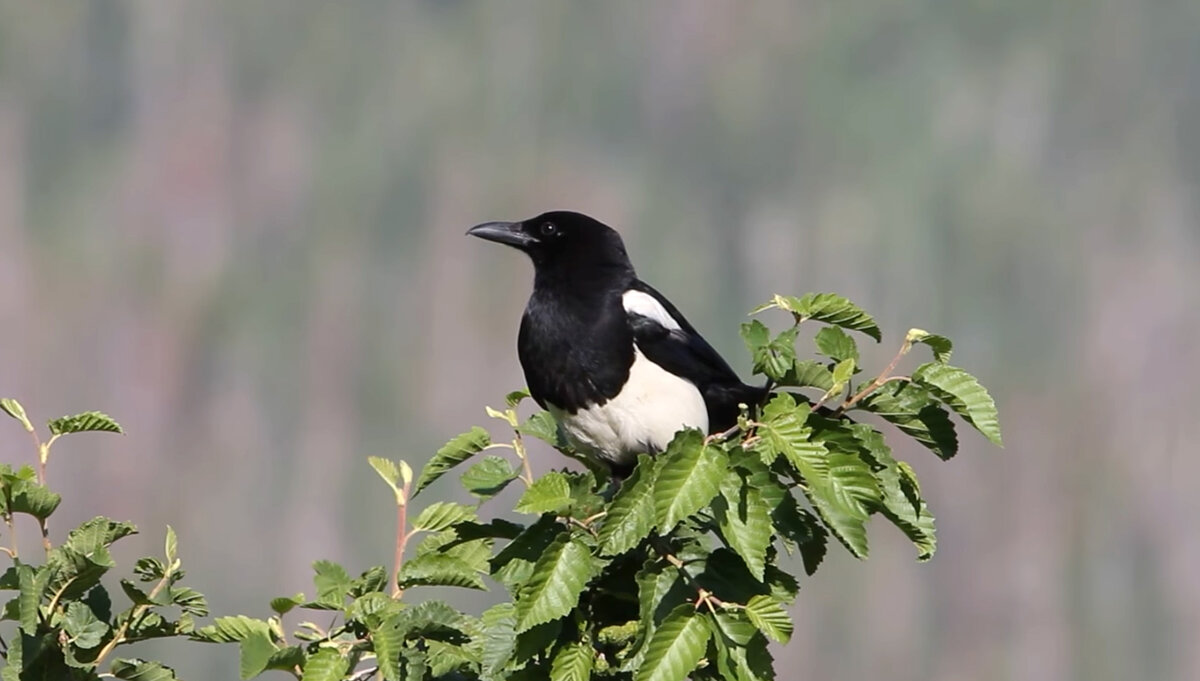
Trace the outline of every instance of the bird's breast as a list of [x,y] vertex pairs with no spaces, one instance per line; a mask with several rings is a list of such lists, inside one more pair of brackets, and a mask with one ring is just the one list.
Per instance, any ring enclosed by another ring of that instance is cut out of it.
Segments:
[[583,452],[617,464],[629,463],[640,453],[663,451],[679,430],[690,427],[708,433],[708,414],[702,394],[693,383],[667,371],[648,359],[635,347],[633,360],[627,379],[616,394],[606,401],[585,406],[572,410],[558,406],[550,399],[546,405],[575,447]]

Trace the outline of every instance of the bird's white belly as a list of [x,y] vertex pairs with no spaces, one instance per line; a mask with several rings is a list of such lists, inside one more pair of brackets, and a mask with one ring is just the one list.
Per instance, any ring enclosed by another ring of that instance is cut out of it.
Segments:
[[693,383],[671,373],[649,360],[635,346],[635,355],[628,380],[617,395],[603,404],[579,410],[573,415],[550,404],[548,409],[562,427],[568,439],[578,450],[617,463],[628,463],[637,453],[663,451],[677,432],[686,427],[697,428],[706,433],[708,429],[708,414],[702,395]]

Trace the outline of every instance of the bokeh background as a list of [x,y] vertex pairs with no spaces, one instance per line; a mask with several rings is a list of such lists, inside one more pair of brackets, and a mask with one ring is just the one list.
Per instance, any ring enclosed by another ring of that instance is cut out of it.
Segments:
[[[420,462],[521,383],[514,337],[532,274],[520,254],[462,236],[477,221],[523,218],[553,207],[584,210],[621,229],[643,277],[667,293],[743,373],[749,365],[736,330],[746,311],[775,292],[840,291],[877,315],[887,335],[867,361],[886,360],[911,325],[947,334],[958,342],[956,362],[984,378],[1000,404],[1008,447],[1000,452],[972,434],[950,464],[906,446],[940,521],[940,553],[923,566],[900,535],[876,523],[872,559],[861,564],[834,550],[826,568],[803,584],[793,643],[776,651],[781,679],[1002,680],[1200,679],[1200,512],[1197,407],[1200,402],[1200,4],[1193,0],[758,2],[131,2],[94,0],[71,3],[0,2],[0,391],[42,418],[98,407],[120,419],[129,435],[77,437],[60,444],[50,480],[67,496],[56,527],[100,513],[137,522],[145,530],[119,554],[123,561],[159,549],[165,523],[178,529],[191,583],[210,596],[215,612],[266,615],[268,597],[310,589],[308,563],[326,557],[357,571],[390,558],[391,496],[364,462],[369,454]],[[235,648],[152,647],[190,679],[236,678]],[[16,426],[0,423],[2,461],[30,461],[27,439]],[[452,478],[429,497],[462,497]],[[544,448],[534,463],[543,470],[562,463]],[[495,593],[458,603],[480,609]]]

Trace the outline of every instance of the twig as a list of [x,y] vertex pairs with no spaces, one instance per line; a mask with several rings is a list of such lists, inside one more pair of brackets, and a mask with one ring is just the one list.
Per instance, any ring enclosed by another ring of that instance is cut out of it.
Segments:
[[371,678],[379,671],[379,667],[376,667],[365,671],[361,673],[357,676],[353,677],[352,681],[365,681]]
[[407,531],[407,509],[410,493],[411,483],[406,483],[402,491],[403,503],[398,503],[397,518],[397,536],[394,557],[394,568],[390,576],[391,595],[393,599],[400,599],[404,591],[398,585],[398,573],[402,565],[406,545],[410,535]]
[[656,552],[676,569],[688,584],[697,591],[696,608],[703,602],[715,615],[715,606],[725,607],[726,603],[699,584],[685,568],[685,563],[679,558],[665,549],[656,541],[652,541],[651,543]]
[[[135,607],[128,618],[119,627],[112,638],[101,650],[92,663],[96,666],[120,644],[125,642],[125,636],[131,624],[139,620],[151,606],[146,603]],[[148,595],[148,600],[152,601],[170,582],[175,570],[178,566],[178,561],[173,565],[167,568],[163,576]]]
[[526,450],[521,432],[514,430],[515,436],[512,445],[522,464],[523,473],[519,476],[527,486],[533,485],[533,476],[527,450]]
[[890,376],[901,359],[912,348],[912,340],[906,340],[900,349],[883,371],[863,389],[845,401],[835,412],[840,415],[883,385],[887,382],[907,378],[905,377]]

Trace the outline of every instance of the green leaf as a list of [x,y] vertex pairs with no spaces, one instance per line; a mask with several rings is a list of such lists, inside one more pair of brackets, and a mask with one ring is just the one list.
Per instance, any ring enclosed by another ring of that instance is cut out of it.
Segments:
[[936,361],[943,364],[948,363],[953,349],[952,342],[946,337],[930,333],[921,329],[914,328],[909,330],[906,339],[910,344],[924,344],[930,347],[933,352]]
[[609,507],[598,535],[598,543],[601,549],[601,555],[612,556],[621,554],[633,548],[653,530],[655,518],[654,491],[653,477],[655,464],[654,459],[646,455],[641,455],[631,476],[624,481]]
[[552,471],[535,480],[527,489],[515,506],[515,511],[523,513],[557,513],[565,509],[571,502],[571,486],[566,475],[557,471]]
[[33,481],[20,480],[10,484],[8,509],[10,513],[25,513],[42,520],[50,517],[61,502],[61,496],[45,487]]
[[579,540],[563,535],[547,548],[545,552],[536,563],[528,583],[521,592],[517,601],[518,633],[526,631],[537,625],[555,620],[567,614],[577,605],[580,595],[592,577],[594,572],[591,555],[587,547]]
[[239,647],[240,651],[240,661],[239,666],[241,679],[251,679],[266,670],[269,660],[277,651],[268,634],[261,632],[254,632],[240,641]]
[[550,681],[590,681],[595,660],[595,652],[589,644],[581,642],[574,642],[560,648],[553,660],[550,675]]
[[27,635],[32,636],[36,635],[40,614],[40,605],[51,577],[51,571],[47,565],[35,570],[32,566],[22,564],[17,567],[17,572],[19,587],[18,600],[20,630]]
[[506,405],[510,408],[515,408],[523,401],[531,396],[528,389],[520,389],[507,394],[505,398]]
[[341,681],[348,671],[348,661],[340,656],[337,650],[333,648],[323,648],[316,653],[310,656],[303,667],[303,681]]
[[546,411],[539,411],[533,415],[518,428],[518,432],[523,435],[534,437],[547,443],[559,450],[569,450],[570,446],[556,420]]
[[397,580],[402,589],[414,586],[450,586],[486,590],[486,585],[474,567],[463,560],[454,556],[435,553],[428,553],[406,561],[398,572]]
[[469,652],[464,646],[445,642],[434,639],[427,639],[425,643],[427,656],[429,664],[429,676],[436,679],[448,678],[461,678],[457,675],[451,676],[455,672],[467,669],[473,665],[478,663],[478,659]]
[[192,635],[193,639],[205,642],[218,643],[239,642],[245,640],[253,635],[260,634],[268,637],[270,633],[270,625],[266,621],[239,615],[238,616],[220,617],[216,618],[212,624],[196,630]]
[[475,507],[449,502],[436,502],[423,510],[412,524],[414,530],[433,532],[439,532],[461,522],[478,520]]
[[635,681],[684,681],[703,657],[711,634],[711,629],[703,617],[698,616],[692,606],[685,605],[675,609],[657,629],[649,643],[645,658],[634,677]]
[[169,602],[179,607],[185,613],[201,617],[209,615],[207,600],[203,595],[194,589],[187,587],[180,587],[172,586],[166,590]]
[[482,627],[481,656],[481,663],[485,678],[493,676],[503,668],[512,656],[515,643],[517,617],[514,604],[509,603],[500,603],[484,611],[481,616],[480,621]]
[[880,501],[880,495],[870,468],[858,456],[829,452],[821,442],[812,440],[812,429],[803,425],[809,414],[809,407],[805,404],[797,405],[791,395],[779,394],[764,408],[759,429],[761,439],[756,447],[764,462],[771,463],[777,455],[782,454],[804,481],[804,492],[827,526],[857,558],[865,558],[868,552],[865,525],[869,513],[863,503]]
[[178,681],[174,670],[157,662],[133,658],[131,659],[120,659],[114,660],[109,671],[113,678],[129,681]]
[[745,612],[753,624],[765,635],[779,643],[787,643],[793,631],[793,624],[790,618],[784,610],[781,603],[771,596],[756,595],[749,600],[745,607]]
[[787,329],[772,339],[766,326],[756,319],[741,325],[742,337],[752,356],[754,372],[764,374],[776,382],[783,383],[796,362],[795,341],[799,331],[795,327]]
[[721,448],[704,444],[704,435],[694,429],[686,429],[678,433],[661,456],[665,458],[654,485],[655,517],[659,533],[664,535],[671,531],[678,523],[702,509],[716,496],[729,465],[728,457]]
[[27,431],[32,432],[34,429],[26,414],[25,410],[17,400],[10,398],[0,398],[0,411],[3,411],[15,419],[21,422]]
[[439,450],[424,468],[416,483],[413,493],[414,497],[429,485],[454,467],[482,451],[491,444],[490,435],[482,428],[475,426],[470,431],[460,434],[451,440]]
[[117,422],[109,416],[97,411],[91,411],[58,418],[48,422],[51,434],[58,435],[90,431],[109,432],[124,434],[123,430]]
[[991,396],[975,377],[960,368],[934,362],[922,365],[911,375],[914,381],[930,389],[948,406],[961,416],[994,444],[1002,446],[1002,439],[996,406]]
[[379,668],[380,675],[384,681],[400,681],[402,672],[401,652],[408,629],[404,627],[398,618],[392,616],[380,626],[370,631],[370,635]]
[[814,340],[819,352],[837,362],[848,360],[853,360],[857,363],[860,357],[856,342],[840,328],[836,326],[824,327],[816,333]]
[[273,611],[279,615],[283,615],[289,612],[297,606],[305,602],[306,599],[301,592],[289,597],[281,597],[273,598],[270,602],[270,606]]
[[73,601],[68,603],[62,627],[69,637],[72,644],[79,648],[86,649],[91,649],[99,645],[109,630],[109,626],[104,622],[100,621],[87,605],[79,601]]
[[507,459],[497,456],[487,456],[470,467],[461,477],[461,482],[468,492],[484,500],[488,499],[500,493],[507,485],[518,477],[518,473]]
[[401,481],[401,474],[399,466],[393,461],[382,457],[368,456],[368,463],[393,491],[397,504],[402,504],[406,503],[403,491],[404,485]]
[[931,450],[941,459],[948,460],[958,452],[958,442],[955,427],[948,414],[937,402],[936,398],[925,388],[913,382],[901,382],[884,385],[859,403],[864,408],[880,416]]
[[834,383],[833,373],[823,364],[814,360],[797,361],[790,372],[780,381],[780,385],[799,387],[811,387],[826,391],[832,390]]
[[167,525],[165,541],[165,556],[168,563],[174,563],[177,557],[178,543],[176,532],[170,525]]
[[351,579],[345,569],[341,565],[325,560],[319,560],[312,563],[315,573],[314,582],[317,592],[316,604],[323,607],[333,609],[340,609],[351,586]]
[[792,313],[799,323],[810,319],[861,332],[879,341],[882,336],[879,328],[871,316],[846,298],[830,293],[810,294],[798,298],[790,296],[775,295],[772,301],[755,309],[751,314],[756,314],[764,310],[776,307]]
[[744,484],[740,475],[729,475],[721,487],[721,495],[713,505],[713,509],[721,535],[729,546],[741,557],[757,580],[762,581],[766,562],[766,553],[772,537],[772,527],[770,510],[759,492],[748,484]]
[[504,584],[515,596],[532,574],[536,562],[543,557],[549,546],[561,535],[567,534],[564,526],[556,521],[554,516],[546,514],[519,534],[491,560],[492,575]]
[[806,510],[800,508],[794,497],[789,494],[773,513],[775,529],[782,537],[796,544],[799,548],[806,573],[811,576],[816,570],[826,554],[827,534],[819,520]]

